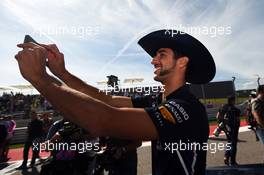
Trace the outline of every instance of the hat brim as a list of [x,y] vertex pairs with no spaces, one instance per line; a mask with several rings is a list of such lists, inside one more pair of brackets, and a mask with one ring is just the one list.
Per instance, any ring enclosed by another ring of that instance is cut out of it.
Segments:
[[199,41],[190,35],[186,33],[174,30],[160,30],[151,33],[145,36],[138,41],[138,44],[152,57],[154,57],[160,48],[170,48],[179,52],[187,56],[189,59],[188,67],[186,75],[186,81],[193,84],[204,84],[210,82],[214,78],[216,71],[215,63],[212,56],[206,47]]

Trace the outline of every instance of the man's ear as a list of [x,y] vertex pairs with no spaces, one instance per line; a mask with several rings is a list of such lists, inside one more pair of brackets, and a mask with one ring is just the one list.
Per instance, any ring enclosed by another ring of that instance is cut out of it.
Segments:
[[180,68],[186,67],[189,61],[189,58],[186,56],[185,56],[178,58],[178,60],[177,61]]

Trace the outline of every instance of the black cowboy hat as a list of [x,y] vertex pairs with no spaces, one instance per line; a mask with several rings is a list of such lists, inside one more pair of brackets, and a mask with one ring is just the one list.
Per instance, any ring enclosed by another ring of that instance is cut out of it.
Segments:
[[180,31],[174,30],[158,30],[160,31],[155,31],[145,36],[138,41],[138,43],[151,57],[155,56],[157,51],[161,48],[170,48],[179,52],[187,56],[189,60],[186,77],[186,81],[193,84],[204,84],[210,82],[214,78],[216,71],[215,63],[212,56],[206,47],[199,41],[190,35],[186,33]]

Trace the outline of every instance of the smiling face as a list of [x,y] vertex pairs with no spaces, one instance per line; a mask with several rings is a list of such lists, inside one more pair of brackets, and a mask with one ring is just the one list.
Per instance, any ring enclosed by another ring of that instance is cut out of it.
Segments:
[[169,48],[160,48],[157,52],[156,56],[152,59],[151,63],[154,67],[154,71],[155,77],[154,75],[154,80],[161,82],[162,82],[169,77],[174,75],[176,70],[175,71],[177,59],[175,59],[175,56],[173,50]]
[[189,60],[189,58],[179,53],[174,53],[173,49],[167,48],[160,48],[157,52],[155,58],[154,56],[151,62],[151,63],[154,67],[154,71],[155,77],[154,75],[154,80],[158,81],[164,84],[166,82],[168,83],[172,81],[185,82],[186,82],[185,78],[185,74]]

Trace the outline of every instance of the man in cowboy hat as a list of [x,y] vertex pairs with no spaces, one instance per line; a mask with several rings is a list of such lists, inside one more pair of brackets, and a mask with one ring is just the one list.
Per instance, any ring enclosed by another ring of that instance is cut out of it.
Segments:
[[[164,93],[154,98],[150,96],[139,98],[108,96],[93,87],[88,85],[67,71],[65,67],[63,55],[55,45],[37,45],[32,43],[20,44],[17,46],[24,49],[14,57],[17,59],[22,76],[27,80],[44,96],[51,102],[53,106],[63,113],[66,118],[78,124],[89,131],[93,136],[107,136],[133,140],[148,140],[152,141],[152,174],[205,174],[206,160],[206,150],[201,149],[200,145],[207,142],[209,130],[207,116],[204,106],[189,92],[186,82],[198,84],[207,83],[212,80],[215,74],[215,65],[211,55],[204,45],[190,35],[174,30],[160,30],[151,33],[140,39],[138,43],[152,58],[151,63],[154,67],[154,79],[162,83],[165,89]],[[46,58],[47,58],[50,71],[66,84],[61,83],[46,72]],[[194,150],[186,146],[192,143],[198,145]],[[185,143],[185,149],[182,148]]]

